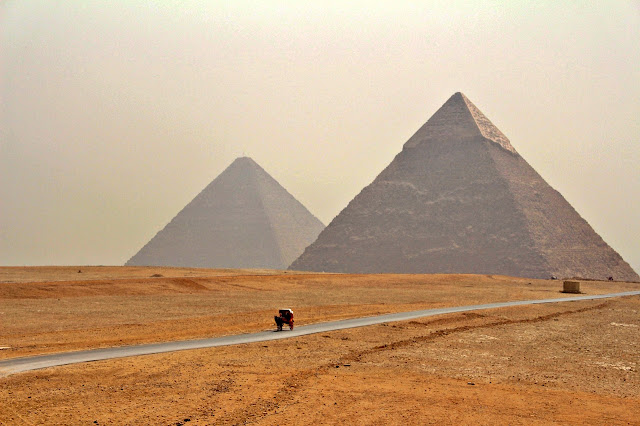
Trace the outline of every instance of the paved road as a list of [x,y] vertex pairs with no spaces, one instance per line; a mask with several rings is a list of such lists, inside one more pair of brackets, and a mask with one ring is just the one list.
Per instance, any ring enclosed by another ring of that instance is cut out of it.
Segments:
[[107,348],[10,359],[0,361],[0,375],[5,375],[62,365],[168,352],[269,341],[295,337],[312,334],[398,321],[402,321],[431,316],[479,310],[526,305],[590,300],[616,297],[640,295],[640,290],[627,292],[599,295],[505,302],[434,309],[406,312],[320,323],[297,327],[291,331],[287,330],[282,332],[267,331],[255,333],[203,339]]

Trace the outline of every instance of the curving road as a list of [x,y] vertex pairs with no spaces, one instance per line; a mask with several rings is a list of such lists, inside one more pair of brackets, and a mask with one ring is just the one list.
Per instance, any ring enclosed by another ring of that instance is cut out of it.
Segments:
[[202,339],[128,346],[88,350],[10,359],[0,361],[0,375],[5,375],[63,365],[127,357],[194,349],[243,344],[276,340],[301,336],[312,334],[398,321],[402,321],[438,315],[515,306],[589,300],[640,295],[640,291],[629,292],[547,299],[517,301],[432,309],[398,313],[320,323],[297,327],[293,330],[280,332],[269,331],[247,334]]

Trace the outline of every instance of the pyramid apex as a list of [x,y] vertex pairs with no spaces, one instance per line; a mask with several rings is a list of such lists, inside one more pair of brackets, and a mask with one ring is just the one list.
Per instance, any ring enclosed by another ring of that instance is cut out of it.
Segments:
[[458,91],[451,95],[450,97],[445,104],[451,101],[459,101],[461,100],[468,101],[468,99],[466,95],[462,92]]
[[417,146],[426,140],[445,140],[451,137],[470,137],[481,136],[507,150],[517,155],[517,153],[506,136],[470,101],[468,97],[461,92],[455,92],[417,132],[405,145],[405,149]]
[[251,157],[247,156],[240,156],[235,159],[234,162],[255,162]]
[[250,157],[246,156],[242,156],[238,157],[231,163],[229,167],[256,167],[260,168],[260,167],[257,162]]

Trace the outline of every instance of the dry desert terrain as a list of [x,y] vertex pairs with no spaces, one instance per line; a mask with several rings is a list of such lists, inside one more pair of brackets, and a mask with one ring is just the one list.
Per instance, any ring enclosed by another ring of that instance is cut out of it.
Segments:
[[[547,424],[551,423],[640,424],[640,296],[506,308],[439,316],[256,344],[187,351],[65,366],[0,377],[0,424],[347,424]],[[0,267],[0,345],[0,359],[82,349],[226,335],[271,329],[274,312],[281,307],[294,308],[297,325],[393,312],[504,301],[564,297],[561,282],[497,276],[451,275],[359,275],[313,274],[263,270],[216,270],[171,268],[115,267]],[[639,283],[581,281],[581,289],[585,294],[602,294],[640,289]]]

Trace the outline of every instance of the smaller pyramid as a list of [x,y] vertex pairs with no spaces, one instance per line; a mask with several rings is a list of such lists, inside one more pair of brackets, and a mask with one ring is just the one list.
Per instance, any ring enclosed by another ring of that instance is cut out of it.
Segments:
[[127,262],[126,266],[170,266],[216,268],[257,268],[284,269],[303,252],[304,248],[314,241],[325,226],[253,160],[246,156],[237,159],[186,206],[136,254]]

